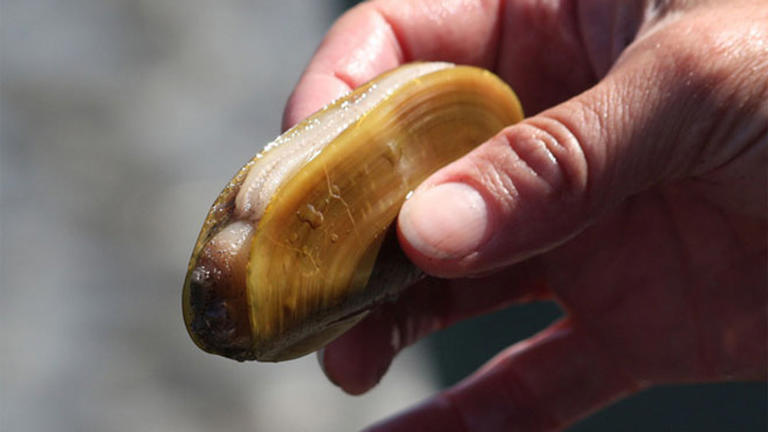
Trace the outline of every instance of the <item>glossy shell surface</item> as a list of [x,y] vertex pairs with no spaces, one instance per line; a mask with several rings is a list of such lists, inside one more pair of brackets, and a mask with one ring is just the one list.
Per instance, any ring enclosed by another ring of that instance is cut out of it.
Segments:
[[374,305],[392,299],[419,274],[400,253],[390,229],[407,194],[434,171],[465,154],[503,128],[522,119],[522,110],[513,92],[494,74],[477,68],[443,63],[414,63],[387,73],[332,103],[276,139],[237,173],[214,203],[206,219],[191,258],[183,295],[184,319],[192,339],[204,350],[239,360],[279,361],[301,356],[322,347],[360,320]]

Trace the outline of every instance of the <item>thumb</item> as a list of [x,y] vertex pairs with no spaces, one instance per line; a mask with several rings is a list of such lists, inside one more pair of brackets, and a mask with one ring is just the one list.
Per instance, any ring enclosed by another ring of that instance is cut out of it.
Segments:
[[[690,161],[700,155],[708,128],[703,120],[717,115],[714,101],[708,95],[713,83],[704,77],[699,81],[688,72],[659,65],[664,61],[641,56],[640,60],[618,66],[596,86],[559,105],[505,129],[467,155],[437,172],[425,181],[402,207],[398,221],[401,244],[414,263],[433,275],[444,277],[465,276],[490,271],[553,248],[577,234],[602,213],[629,196],[663,180],[682,175],[692,169]],[[685,76],[684,86],[676,77]]]

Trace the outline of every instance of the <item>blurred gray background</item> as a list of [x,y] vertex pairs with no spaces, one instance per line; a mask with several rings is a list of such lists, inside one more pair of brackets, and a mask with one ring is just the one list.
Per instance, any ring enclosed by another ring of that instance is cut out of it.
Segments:
[[352,431],[433,393],[437,383],[422,349],[409,350],[380,388],[363,398],[348,397],[325,380],[313,356],[282,364],[242,364],[205,354],[190,342],[181,320],[180,295],[187,260],[207,208],[234,171],[279,133],[282,107],[306,62],[342,6],[332,1],[158,0],[7,0],[0,7],[2,33],[0,87],[2,94],[2,290],[1,373],[2,431]]
[[[231,175],[264,144],[278,134],[283,105],[307,60],[334,19],[352,3],[339,0],[217,0],[0,0],[0,91],[2,98],[0,138],[0,431],[352,431],[409,405],[466,375],[499,349],[545,326],[559,313],[552,304],[519,307],[460,325],[406,351],[380,386],[364,397],[348,397],[325,380],[313,356],[282,364],[241,364],[202,353],[189,341],[181,319],[180,294],[187,259],[208,206]],[[766,430],[766,388],[762,383],[658,389],[622,403],[573,428],[577,430]]]

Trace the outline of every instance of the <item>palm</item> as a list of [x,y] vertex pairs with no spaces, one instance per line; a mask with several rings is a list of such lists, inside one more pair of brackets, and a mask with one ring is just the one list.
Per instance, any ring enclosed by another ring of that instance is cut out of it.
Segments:
[[[764,377],[766,352],[764,341],[768,291],[765,286],[766,238],[764,199],[759,185],[732,180],[739,177],[722,173],[739,172],[745,178],[765,178],[755,171],[764,169],[757,149],[751,156],[737,158],[700,178],[657,187],[629,198],[571,241],[539,258],[546,267],[547,286],[566,309],[571,323],[584,329],[601,349],[604,355],[637,382],[660,382]],[[595,74],[605,73],[593,64],[583,64],[581,69],[569,67],[570,58],[563,58],[563,64],[545,65],[557,79],[538,83],[535,78],[522,75],[515,68],[515,54],[500,58],[498,69],[510,83],[526,79],[524,99],[535,110],[555,104],[594,84]],[[671,27],[660,33],[628,55],[630,61],[670,33],[681,31]],[[698,26],[718,30],[723,24],[722,15],[700,16]],[[599,22],[583,22],[584,27],[606,25]],[[730,84],[713,81],[712,89]],[[727,140],[718,144],[724,147],[730,144]],[[730,182],[727,191],[719,189]]]
[[760,360],[765,358],[762,331],[766,317],[766,289],[763,283],[766,257],[764,248],[765,226],[758,222],[732,215],[705,201],[694,199],[681,187],[667,187],[636,196],[566,245],[545,256],[550,287],[566,308],[575,324],[584,327],[606,355],[635,380],[641,382],[660,382],[733,378],[755,378],[765,374]]

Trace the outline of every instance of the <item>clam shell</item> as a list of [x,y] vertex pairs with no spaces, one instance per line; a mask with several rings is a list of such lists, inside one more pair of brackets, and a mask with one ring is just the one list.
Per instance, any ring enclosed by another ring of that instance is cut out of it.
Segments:
[[514,93],[496,75],[481,69],[444,63],[413,63],[388,72],[330,104],[276,139],[241,169],[214,202],[193,251],[184,288],[183,303],[185,323],[194,342],[204,350],[239,360],[279,361],[294,358],[319,349],[359,321],[375,305],[394,298],[420,275],[398,248],[392,226],[406,195],[434,171],[463,155],[506,126],[522,119],[522,110]]

